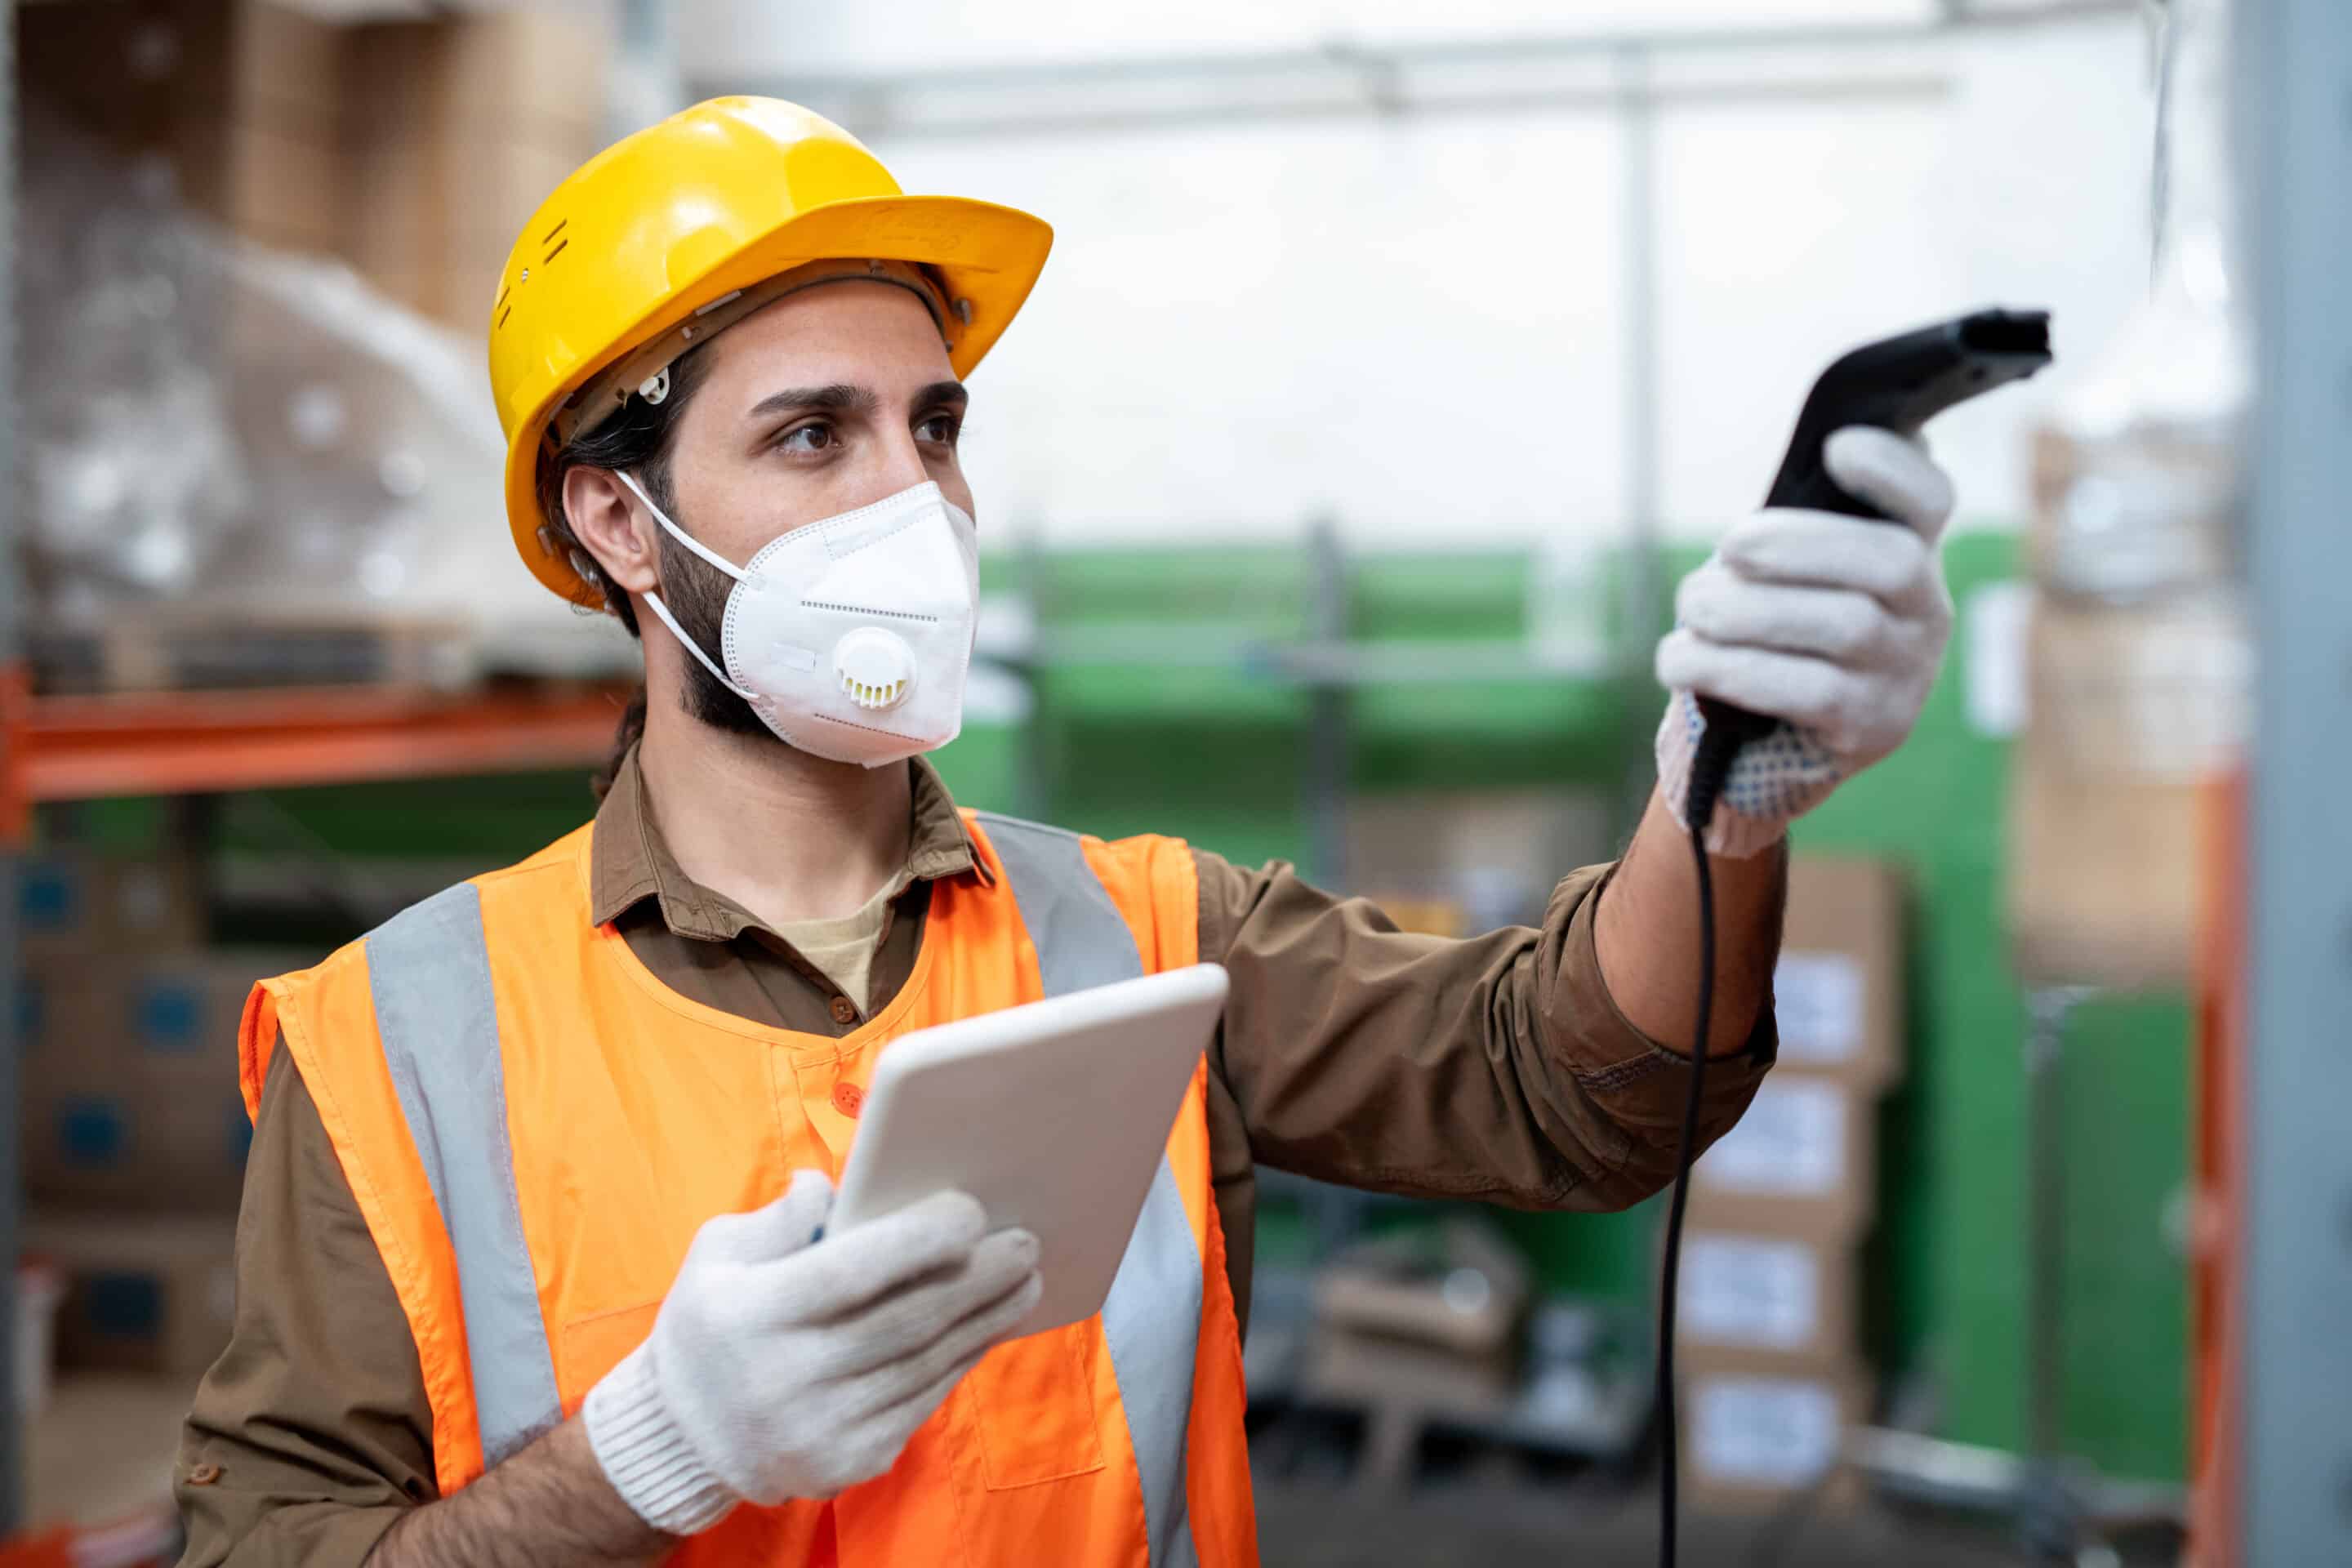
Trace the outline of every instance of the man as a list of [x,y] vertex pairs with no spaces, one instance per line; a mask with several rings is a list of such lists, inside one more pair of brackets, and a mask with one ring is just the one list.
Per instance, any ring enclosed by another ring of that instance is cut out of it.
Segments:
[[[740,98],[709,102],[619,143],[561,186],[519,240],[492,316],[492,378],[511,448],[507,505],[523,560],[552,589],[616,615],[644,640],[647,695],[624,728],[593,823],[524,863],[440,894],[310,971],[264,983],[247,1012],[243,1077],[257,1125],[240,1230],[235,1338],[195,1399],[176,1475],[194,1564],[1254,1563],[1239,1348],[1248,1301],[1255,1163],[1370,1188],[1554,1209],[1622,1207],[1669,1181],[1685,1087],[1698,932],[1686,847],[1662,790],[1623,860],[1563,879],[1542,924],[1455,942],[1395,932],[1370,908],[1160,838],[1109,844],[954,808],[921,754],[955,734],[976,589],[971,496],[956,459],[967,374],[1028,294],[1049,243],[1043,223],[983,203],[906,196],[852,138],[793,105]],[[1811,513],[1759,514],[1687,584],[1659,669],[1677,693],[1659,738],[1669,784],[1687,763],[1695,687],[1797,724],[1711,824],[1721,942],[1704,1136],[1730,1125],[1769,1065],[1784,825],[1908,731],[1938,661],[1949,615],[1933,551],[1949,488],[1914,447],[1864,431],[1832,442],[1832,471],[1916,531]],[[1087,1323],[1004,1342],[1037,1293],[1034,1237],[984,1231],[977,1205],[952,1194],[843,1236],[821,1230],[876,1055],[908,1029],[1198,959],[1230,970],[1230,1007],[1189,1091],[1109,1304]]]

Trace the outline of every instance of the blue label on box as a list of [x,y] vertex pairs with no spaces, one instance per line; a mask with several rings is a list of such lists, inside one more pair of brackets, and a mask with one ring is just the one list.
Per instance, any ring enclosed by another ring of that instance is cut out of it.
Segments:
[[20,920],[27,934],[52,932],[69,929],[76,923],[81,900],[79,881],[70,868],[58,862],[32,861],[22,867],[19,884]]
[[142,983],[132,1001],[134,1031],[142,1048],[165,1054],[184,1054],[202,1049],[203,1001],[195,985],[184,981],[151,978]]
[[86,1279],[83,1296],[85,1322],[96,1333],[112,1338],[148,1339],[159,1332],[163,1318],[163,1282],[153,1274],[124,1271],[95,1274]]
[[68,1162],[87,1165],[110,1164],[121,1160],[128,1151],[129,1134],[126,1113],[119,1101],[100,1097],[79,1097],[60,1100],[58,1110],[61,1152]]

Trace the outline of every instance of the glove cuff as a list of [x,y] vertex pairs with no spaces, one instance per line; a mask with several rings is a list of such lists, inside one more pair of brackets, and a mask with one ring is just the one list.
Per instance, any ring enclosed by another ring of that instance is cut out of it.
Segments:
[[[1710,855],[1746,859],[1776,845],[1786,836],[1790,820],[1817,805],[1836,784],[1841,775],[1833,759],[1812,741],[1783,725],[1766,740],[1748,748],[1736,760],[1704,838]],[[1687,798],[1690,774],[1705,722],[1691,692],[1673,692],[1660,724],[1655,750],[1661,790],[1676,824],[1688,828]]]
[[591,1389],[583,1406],[583,1417],[591,1446],[606,1477],[621,1498],[650,1526],[674,1535],[693,1535],[718,1522],[741,1500],[698,1455],[663,1402],[647,1344],[639,1345]]

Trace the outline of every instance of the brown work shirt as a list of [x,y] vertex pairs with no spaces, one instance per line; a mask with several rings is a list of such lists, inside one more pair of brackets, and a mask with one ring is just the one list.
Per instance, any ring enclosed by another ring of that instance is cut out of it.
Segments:
[[[1228,968],[1231,997],[1211,1052],[1208,1109],[1213,1179],[1234,1300],[1247,1323],[1257,1163],[1374,1191],[1549,1209],[1615,1209],[1641,1199],[1670,1180],[1688,1061],[1629,1026],[1602,985],[1594,950],[1594,908],[1612,867],[1581,868],[1559,883],[1542,923],[1460,941],[1400,932],[1372,904],[1318,892],[1280,863],[1250,872],[1199,849],[1200,957]],[[204,1381],[184,1429],[174,1480],[190,1541],[184,1565],[357,1565],[404,1510],[436,1496],[430,1411],[409,1326],[309,1092],[282,1047],[268,1068],[236,1241],[236,1300],[232,1342]],[[866,997],[850,997],[740,905],[688,879],[664,846],[633,753],[595,816],[592,843],[593,919],[615,927],[656,976],[689,997],[771,1027],[845,1036],[893,998],[913,968],[934,880],[981,874],[961,818],[934,770],[916,761],[907,887],[889,908]],[[1769,1006],[1745,1055],[1710,1064],[1705,1132],[1716,1137],[1743,1111],[1773,1053]]]

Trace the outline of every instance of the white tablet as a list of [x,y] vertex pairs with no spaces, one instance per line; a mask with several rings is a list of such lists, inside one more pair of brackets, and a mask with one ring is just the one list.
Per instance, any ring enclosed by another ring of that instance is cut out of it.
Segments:
[[888,1044],[877,1065],[826,1231],[845,1231],[949,1188],[968,1193],[983,1204],[991,1230],[1020,1226],[1039,1237],[1044,1296],[1014,1334],[1033,1333],[1087,1318],[1102,1308],[1161,1160],[1182,1096],[1224,1005],[1228,982],[1222,966],[1202,964],[1096,988],[919,1031]]

